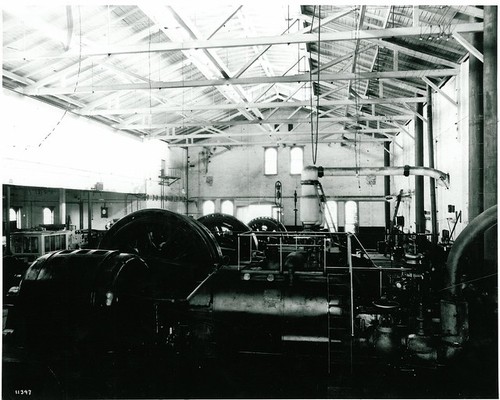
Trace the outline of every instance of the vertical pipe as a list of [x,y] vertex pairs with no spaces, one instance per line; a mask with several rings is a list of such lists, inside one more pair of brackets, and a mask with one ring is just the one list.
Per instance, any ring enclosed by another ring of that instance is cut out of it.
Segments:
[[[424,180],[423,176],[415,176],[415,213],[416,233],[424,233],[425,231],[424,199]],[[419,118],[415,116],[415,166],[424,166],[423,127],[423,121]],[[423,114],[423,103],[417,103],[416,112],[421,115]]]
[[[469,128],[469,172],[468,183],[469,187],[468,200],[468,220],[471,221],[483,211],[483,121],[483,63],[472,55],[469,59]],[[483,52],[483,32],[472,33],[472,43],[479,51]]]
[[[432,120],[433,116],[432,94],[432,90],[430,86],[427,86],[427,127],[428,149],[428,165],[430,168],[434,168],[434,149],[433,128],[433,124]],[[432,235],[431,240],[433,244],[437,244],[438,233],[437,222],[436,197],[435,185],[436,185],[434,178],[430,177],[429,180],[431,213],[431,217]]]
[[[390,231],[391,223],[391,215],[390,202],[384,202],[385,208],[385,224],[386,232]],[[388,142],[384,142],[384,166],[390,166],[390,142],[386,141]],[[390,176],[384,176],[384,195],[388,197],[391,193],[390,182]]]
[[88,194],[88,236],[87,234],[88,242],[88,248],[92,248],[93,244],[91,232],[92,226],[92,205],[91,196],[91,192],[89,189]]
[[[483,208],[487,209],[497,203],[497,120],[498,116],[497,107],[497,6],[485,6],[484,11],[484,38],[483,47],[484,59],[484,72],[483,76],[484,82],[484,94],[483,98],[484,118],[484,189]],[[485,232],[484,241],[484,257],[487,264],[496,263],[497,255],[497,237],[495,229],[491,229]]]
[[5,226],[6,248],[5,255],[11,255],[10,240],[10,219],[11,197],[11,189],[10,185],[6,185],[5,208]]
[[353,235],[351,233],[347,233],[347,255],[349,270],[349,276],[350,284],[349,282],[350,292],[350,317],[351,333],[351,337],[354,337],[354,305],[353,282],[353,272],[352,249],[352,244],[351,239]]

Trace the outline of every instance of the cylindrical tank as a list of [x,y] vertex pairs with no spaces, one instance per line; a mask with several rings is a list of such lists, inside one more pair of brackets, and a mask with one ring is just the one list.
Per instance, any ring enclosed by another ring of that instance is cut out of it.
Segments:
[[304,227],[311,227],[320,226],[322,223],[322,218],[319,198],[317,193],[318,169],[313,166],[308,166],[303,169],[301,177],[301,187],[300,210],[300,219]]
[[12,325],[16,339],[20,345],[32,348],[48,354],[84,352],[88,349],[94,350],[127,346],[144,343],[154,330],[153,308],[148,301],[149,269],[142,259],[135,255],[106,250],[64,250],[45,255],[36,260],[27,270],[20,285],[19,294],[13,316]]
[[188,300],[192,315],[210,315],[214,324],[214,332],[219,333],[218,337],[214,338],[216,342],[224,343],[225,347],[239,350],[281,352],[284,342],[290,340],[301,342],[328,343],[328,320],[330,316],[340,317],[344,314],[340,298],[328,296],[326,279],[296,274],[292,283],[287,274],[241,272],[222,270],[213,276],[196,292]]

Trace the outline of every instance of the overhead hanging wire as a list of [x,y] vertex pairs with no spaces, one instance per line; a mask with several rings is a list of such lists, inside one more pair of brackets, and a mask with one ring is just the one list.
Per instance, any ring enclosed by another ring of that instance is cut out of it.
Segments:
[[[356,62],[356,55],[353,58],[353,62],[357,63],[354,66],[354,84],[350,86],[350,90],[351,90],[354,97],[355,113],[355,136],[354,143],[355,161],[356,173],[358,184],[358,189],[361,189],[360,180],[359,170],[360,166],[360,159],[361,155],[360,150],[360,144],[358,140],[358,132],[361,128],[358,117],[360,115],[358,94],[356,90],[359,85],[359,73],[358,62]],[[358,34],[360,28],[360,24],[358,20],[358,13],[356,13],[356,23]],[[349,95],[352,93],[348,93],[348,97]],[[355,35],[358,37],[360,35]]]
[[152,93],[151,72],[151,43],[152,39],[151,28],[151,19],[148,19],[148,74],[149,96],[149,129],[150,127],[149,132],[151,132],[152,118]]
[[[79,84],[80,75],[81,71],[82,55],[82,34],[81,13],[80,6],[78,6],[79,22],[79,49],[78,68],[76,80],[75,85],[73,90],[73,94],[76,93],[77,88]],[[40,148],[44,142],[51,136],[64,119],[66,115],[70,108],[70,103],[68,102],[64,112],[59,120],[48,134],[42,139],[38,145]]]
[[[310,98],[310,109],[311,141],[312,161],[315,166],[317,159],[318,150],[319,132],[319,94],[320,72],[320,55],[321,33],[321,6],[318,6],[318,43],[317,50],[318,56],[317,79],[316,113],[316,127],[314,127],[313,97],[314,93],[312,67],[312,58],[311,56],[310,69],[310,85],[311,89]],[[316,6],[314,6],[312,19],[310,33],[312,33],[316,11]]]

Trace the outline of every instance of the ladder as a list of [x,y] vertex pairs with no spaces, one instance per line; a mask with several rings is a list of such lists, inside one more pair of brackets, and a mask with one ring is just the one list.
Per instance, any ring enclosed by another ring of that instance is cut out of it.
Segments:
[[[334,374],[340,370],[344,372],[352,366],[352,342],[351,307],[351,288],[349,270],[333,273],[327,273],[328,317],[328,374]],[[337,313],[340,307],[341,313]]]

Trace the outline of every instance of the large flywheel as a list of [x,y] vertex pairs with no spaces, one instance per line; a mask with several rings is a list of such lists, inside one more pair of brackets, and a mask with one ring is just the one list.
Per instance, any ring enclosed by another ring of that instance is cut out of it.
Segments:
[[168,296],[181,297],[186,295],[215,268],[222,263],[222,255],[221,250],[214,237],[206,227],[191,218],[171,211],[159,209],[144,209],[132,213],[122,218],[110,228],[101,241],[99,248],[104,249],[115,249],[120,251],[139,255],[152,267],[158,277],[160,296]]
[[242,222],[232,215],[219,213],[213,213],[199,218],[198,221],[208,228],[214,236],[219,244],[224,255],[229,257],[230,263],[237,264],[238,260],[238,250],[240,254],[240,260],[248,260],[250,257],[250,251],[258,249],[258,244],[255,236],[250,233],[252,231],[250,227]]
[[248,224],[250,228],[254,231],[262,232],[283,232],[287,231],[286,227],[282,223],[275,219],[270,217],[259,217],[251,220]]

